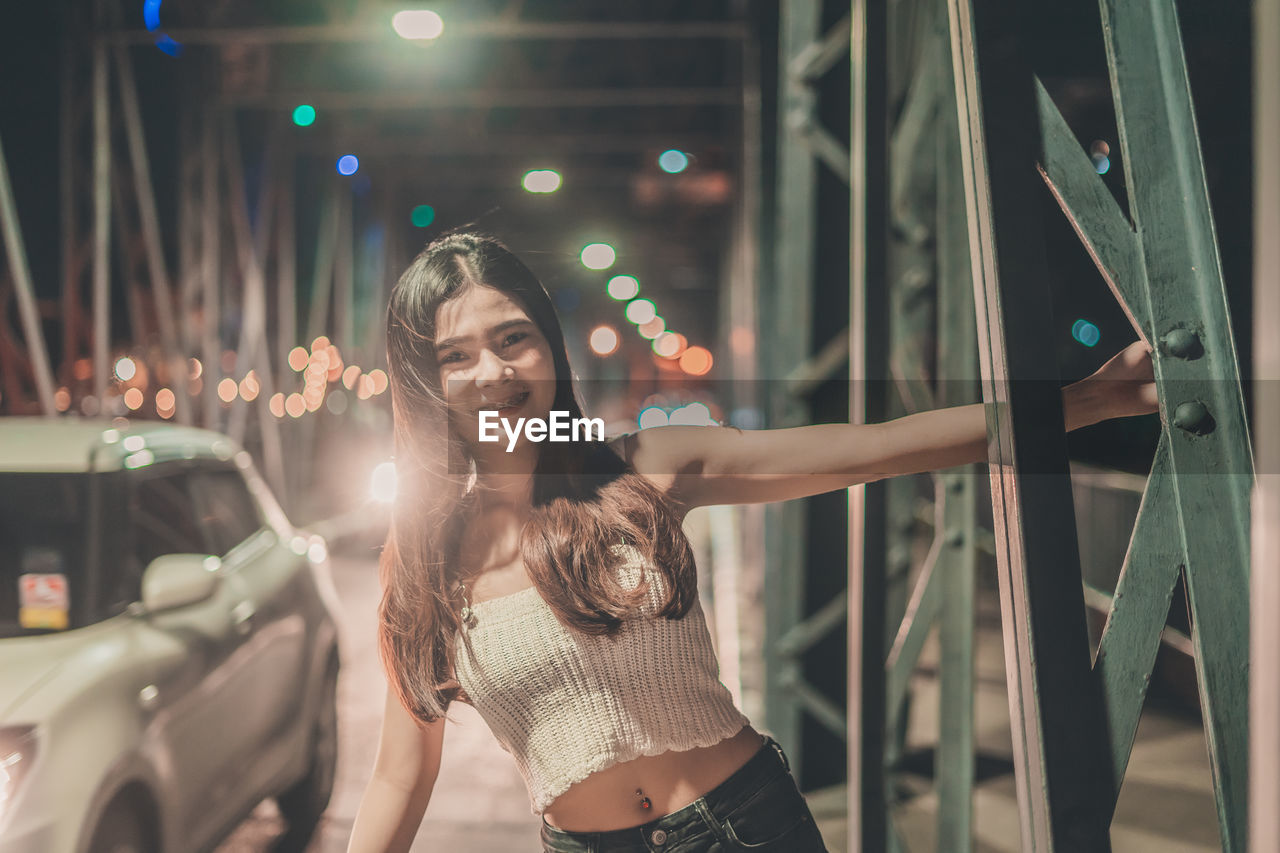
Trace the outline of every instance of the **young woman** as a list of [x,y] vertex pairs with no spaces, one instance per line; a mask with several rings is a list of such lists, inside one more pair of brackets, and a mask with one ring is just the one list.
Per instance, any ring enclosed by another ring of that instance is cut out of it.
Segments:
[[[824,851],[825,847],[778,744],[754,729],[723,687],[697,595],[694,560],[680,523],[695,506],[789,500],[883,478],[981,461],[986,455],[986,423],[982,404],[919,413],[880,425],[825,424],[776,430],[667,426],[598,441],[481,441],[481,412],[516,423],[518,418],[582,417],[559,323],[546,291],[526,266],[495,239],[457,233],[436,241],[414,260],[393,291],[388,313],[388,347],[400,492],[382,564],[379,648],[389,683],[379,753],[351,835],[349,853],[409,849],[438,775],[445,716],[450,701],[471,703],[518,763],[548,851]],[[1122,351],[1093,376],[1063,390],[1067,429],[1156,409],[1149,353],[1141,341]]]

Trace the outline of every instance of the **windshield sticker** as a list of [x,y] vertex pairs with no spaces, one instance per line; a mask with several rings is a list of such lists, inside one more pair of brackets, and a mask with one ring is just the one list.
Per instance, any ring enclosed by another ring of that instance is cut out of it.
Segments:
[[24,628],[65,630],[68,626],[69,594],[66,574],[58,573],[27,573],[19,576],[19,623]]

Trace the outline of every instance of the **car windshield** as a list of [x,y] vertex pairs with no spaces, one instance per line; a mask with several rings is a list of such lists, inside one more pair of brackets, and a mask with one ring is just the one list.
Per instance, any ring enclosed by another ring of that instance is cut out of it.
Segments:
[[[102,548],[95,550],[88,543],[102,540],[89,534],[89,487],[91,475],[98,478],[97,485],[102,489],[103,529],[111,530],[119,511],[111,494],[116,479],[115,474],[0,472],[0,638],[76,628],[101,617],[95,580],[101,577]],[[100,563],[91,577],[91,561]]]

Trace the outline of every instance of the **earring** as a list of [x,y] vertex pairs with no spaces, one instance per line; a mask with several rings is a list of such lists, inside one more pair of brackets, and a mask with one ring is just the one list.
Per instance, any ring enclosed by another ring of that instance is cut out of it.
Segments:
[[461,618],[464,625],[469,628],[474,627],[477,620],[475,614],[470,605],[466,595],[466,586],[464,582],[461,587],[464,605],[461,611]]

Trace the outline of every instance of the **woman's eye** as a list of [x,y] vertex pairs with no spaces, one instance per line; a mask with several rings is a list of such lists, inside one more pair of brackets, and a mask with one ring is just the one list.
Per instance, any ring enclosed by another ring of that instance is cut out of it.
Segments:
[[513,333],[504,340],[504,346],[509,346],[527,337],[527,333]]
[[448,354],[443,358],[439,360],[441,364],[450,363],[457,360],[461,358],[461,354],[457,352],[452,352]]

